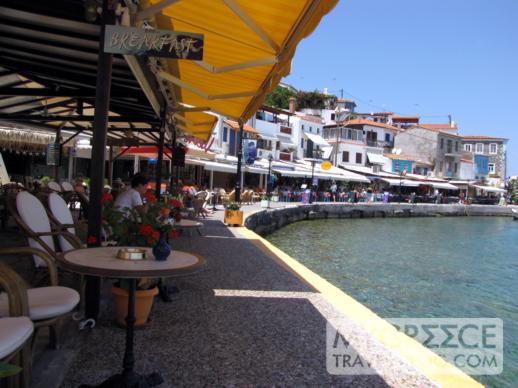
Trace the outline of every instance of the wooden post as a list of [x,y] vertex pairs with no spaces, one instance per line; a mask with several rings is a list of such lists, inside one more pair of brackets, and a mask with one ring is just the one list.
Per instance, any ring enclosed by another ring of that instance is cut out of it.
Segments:
[[237,157],[238,159],[237,164],[237,168],[235,186],[235,201],[240,204],[241,191],[242,187],[241,186],[241,178],[242,162],[242,158],[243,152],[242,150],[244,125],[241,120],[239,123],[240,131],[239,129],[238,150]]
[[[104,184],[105,168],[105,154],[112,73],[112,54],[104,53],[104,45],[105,25],[115,23],[115,14],[109,7],[109,0],[103,0],[101,30],[99,46],[98,63],[96,83],[95,114],[93,125],[90,194],[89,198],[88,219],[88,247],[100,246],[102,214],[101,199]],[[100,278],[87,276],[85,294],[85,313],[88,318],[96,318],[99,312],[100,292]]]
[[113,146],[110,145],[109,148],[109,152],[108,171],[108,181],[110,186],[114,185],[113,184],[113,166],[114,162],[113,153]]

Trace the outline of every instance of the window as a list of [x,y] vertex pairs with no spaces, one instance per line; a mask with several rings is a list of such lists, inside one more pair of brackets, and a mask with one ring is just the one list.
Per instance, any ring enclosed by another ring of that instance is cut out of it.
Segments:
[[362,153],[356,153],[356,163],[358,164],[362,164]]
[[331,120],[334,121],[335,119],[335,114],[333,114],[335,113],[331,114]]
[[320,134],[320,128],[317,127],[317,134]]
[[452,141],[453,140],[449,139],[447,141],[447,153],[452,153]]
[[302,138],[301,141],[301,148],[304,148],[304,138]]
[[458,170],[458,164],[456,161],[454,164],[454,173],[456,174]]
[[342,154],[342,162],[349,162],[349,152],[347,151],[343,151]]
[[497,154],[497,144],[495,143],[491,143],[489,147],[489,153],[492,154]]
[[455,152],[458,152],[459,150],[459,143],[457,140],[455,143]]
[[467,152],[472,152],[472,144],[464,144],[464,150]]
[[301,128],[303,131],[304,129],[304,125],[302,123]]
[[440,149],[442,150],[444,147],[444,140],[442,137],[440,140]]
[[228,127],[227,129],[227,127],[223,127],[223,142],[227,142]]
[[478,153],[483,153],[483,143],[477,143],[475,147],[475,152]]
[[439,173],[442,173],[443,171],[443,164],[442,160],[439,164]]
[[489,163],[488,166],[488,170],[490,174],[495,174],[496,170],[495,169],[495,164],[493,163]]
[[310,125],[309,130],[311,133],[312,131],[312,127]]

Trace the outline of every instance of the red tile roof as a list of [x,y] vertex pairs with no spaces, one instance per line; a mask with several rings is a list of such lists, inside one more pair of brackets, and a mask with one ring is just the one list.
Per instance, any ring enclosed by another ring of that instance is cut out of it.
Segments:
[[319,124],[323,124],[323,119],[320,117],[304,115],[296,115],[299,117],[304,120],[314,122]]
[[401,131],[401,129],[387,124],[364,119],[353,119],[353,120],[342,122],[339,124],[347,126],[352,125],[368,125],[389,129],[397,132]]
[[449,124],[419,124],[419,126],[429,129],[440,130],[447,130],[458,129],[457,124],[453,124],[453,126]]
[[[226,119],[223,122],[232,128],[233,129],[238,130],[240,129],[239,126],[238,122],[232,120]],[[243,128],[245,132],[253,133],[256,134],[258,133],[256,129],[252,127],[245,123]]]
[[480,135],[465,135],[461,137],[465,138],[464,139],[483,140],[509,140],[505,138],[493,137]]
[[[420,128],[435,132],[436,132],[454,137],[461,138],[463,137],[453,133],[439,128],[431,127],[419,124],[415,124],[417,125],[413,125],[409,128]],[[451,130],[452,129],[454,129],[455,128],[447,127],[448,128]]]

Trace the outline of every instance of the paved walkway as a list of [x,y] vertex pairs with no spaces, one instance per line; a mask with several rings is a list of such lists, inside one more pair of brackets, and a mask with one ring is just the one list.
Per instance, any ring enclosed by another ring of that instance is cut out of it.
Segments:
[[[173,303],[155,302],[151,324],[145,329],[136,331],[136,367],[139,372],[148,373],[159,370],[165,380],[164,387],[181,386],[273,386],[322,386],[326,385],[378,387],[393,386],[431,386],[430,382],[405,365],[396,357],[357,328],[350,332],[347,339],[376,369],[378,374],[367,376],[334,376],[327,373],[325,347],[327,318],[340,315],[322,296],[281,266],[249,240],[240,237],[239,228],[226,228],[220,220],[224,212],[220,211],[204,222],[203,236],[183,237],[173,241],[173,248],[197,253],[205,257],[207,263],[204,272],[172,281],[181,291],[173,295]],[[114,326],[110,299],[104,301],[98,326],[84,336],[60,387],[75,387],[82,383],[98,383],[120,369],[125,331]]]

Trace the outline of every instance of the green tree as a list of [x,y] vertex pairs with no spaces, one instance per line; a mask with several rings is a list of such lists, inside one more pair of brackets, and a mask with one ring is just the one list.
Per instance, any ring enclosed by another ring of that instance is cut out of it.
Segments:
[[308,108],[311,109],[323,109],[327,107],[332,109],[336,103],[337,97],[333,95],[327,95],[319,92],[315,90],[310,92],[304,91],[299,91],[296,96],[297,100],[297,108],[300,109]]
[[271,93],[266,96],[265,101],[266,105],[267,105],[283,109],[289,109],[289,98],[295,96],[295,93],[291,91],[287,88],[279,86],[277,86]]

